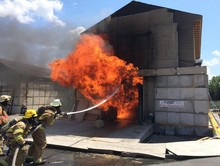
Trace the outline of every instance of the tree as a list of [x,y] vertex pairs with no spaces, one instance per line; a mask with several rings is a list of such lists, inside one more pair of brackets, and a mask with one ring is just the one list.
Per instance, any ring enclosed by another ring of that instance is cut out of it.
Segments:
[[213,101],[219,101],[220,99],[220,76],[215,76],[217,77],[213,77],[209,83],[209,92],[211,97]]

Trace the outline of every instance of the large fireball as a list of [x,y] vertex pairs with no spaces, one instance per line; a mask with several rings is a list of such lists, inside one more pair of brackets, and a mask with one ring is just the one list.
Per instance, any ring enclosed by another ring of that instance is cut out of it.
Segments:
[[113,54],[113,51],[109,44],[105,41],[98,35],[94,35],[84,34],[80,38],[74,50],[68,54],[66,58],[57,60],[49,64],[51,68],[51,79],[57,82],[63,86],[72,87],[80,91],[80,93],[94,104],[96,104],[105,99],[113,93],[118,89],[119,89],[117,93],[109,100],[105,103],[98,107],[105,111],[112,107],[117,109],[117,118],[131,119],[137,114],[138,96],[138,89],[137,85],[142,83],[142,78],[138,77],[138,68],[131,63],[127,64],[125,61],[120,59]]

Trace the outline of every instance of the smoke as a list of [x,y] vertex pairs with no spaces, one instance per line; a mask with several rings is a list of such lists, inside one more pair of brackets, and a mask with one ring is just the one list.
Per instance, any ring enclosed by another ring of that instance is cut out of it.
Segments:
[[19,23],[18,21],[4,18],[0,18],[1,31],[0,32],[0,58],[30,64],[37,65],[43,67],[48,67],[48,63],[56,59],[56,58],[60,58],[64,57],[74,48],[77,41],[79,37],[81,32],[82,32],[86,29],[82,27],[70,28],[67,24],[65,27],[57,26],[50,24],[41,27],[37,27],[32,25]]

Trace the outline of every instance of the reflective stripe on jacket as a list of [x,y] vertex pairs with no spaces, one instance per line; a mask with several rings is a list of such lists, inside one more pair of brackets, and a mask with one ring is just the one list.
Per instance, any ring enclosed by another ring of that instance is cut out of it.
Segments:
[[23,121],[19,121],[19,122],[9,128],[6,133],[7,141],[9,144],[13,144],[16,143],[20,145],[21,145],[25,144],[25,140],[24,139],[30,132],[30,127],[31,129],[30,125],[25,124]]

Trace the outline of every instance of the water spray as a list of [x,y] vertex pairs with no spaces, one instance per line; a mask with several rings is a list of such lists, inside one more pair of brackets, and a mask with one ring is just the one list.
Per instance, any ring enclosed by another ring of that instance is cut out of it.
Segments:
[[101,105],[107,101],[112,97],[119,91],[119,87],[112,93],[114,94],[112,94],[105,99],[99,103],[93,106],[83,110],[73,112],[69,112],[65,113],[65,115],[69,115],[81,113],[86,112],[95,108]]

